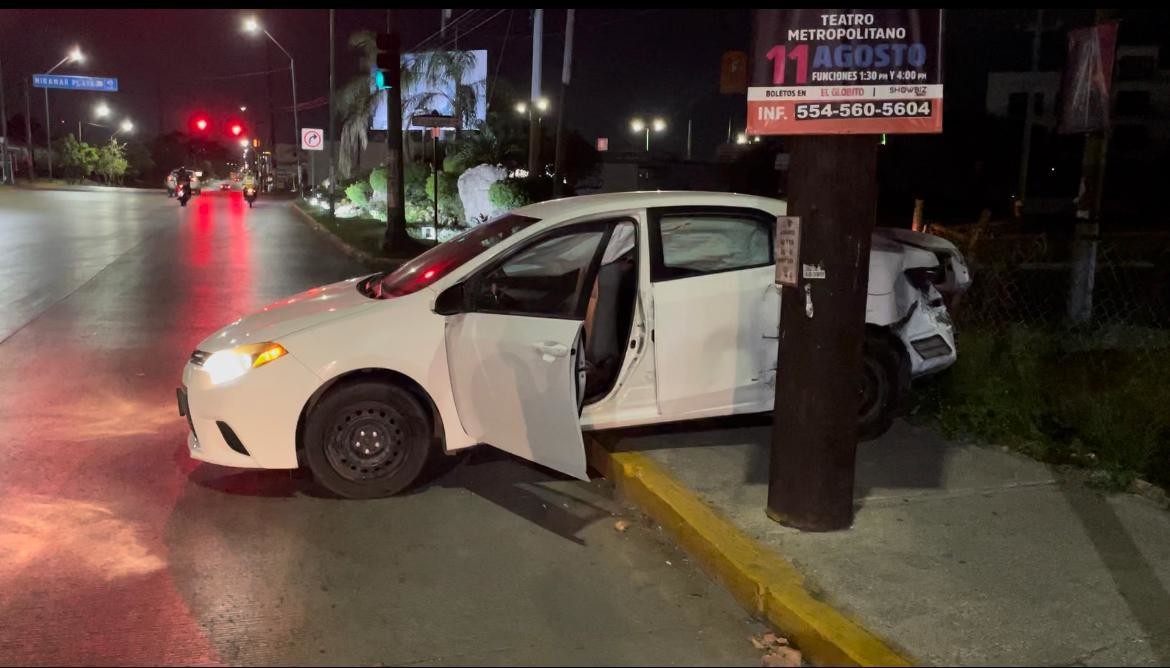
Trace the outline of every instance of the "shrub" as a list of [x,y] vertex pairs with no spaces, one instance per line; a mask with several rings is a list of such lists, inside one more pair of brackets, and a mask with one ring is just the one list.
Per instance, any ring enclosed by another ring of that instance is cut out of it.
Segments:
[[345,194],[352,204],[365,209],[369,204],[369,198],[372,193],[372,190],[368,182],[359,181],[349,185],[345,189]]
[[532,203],[549,199],[552,194],[552,182],[550,178],[537,176],[518,179],[507,179],[492,184],[489,189],[489,199],[493,205],[501,209],[510,210]]
[[370,192],[385,192],[386,186],[388,169],[382,165],[371,170],[370,174],[367,180],[370,187]]

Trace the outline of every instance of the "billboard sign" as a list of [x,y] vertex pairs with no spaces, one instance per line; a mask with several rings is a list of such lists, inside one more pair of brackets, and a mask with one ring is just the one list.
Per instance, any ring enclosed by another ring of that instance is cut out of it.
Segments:
[[[487,108],[487,50],[409,53],[402,55],[402,129],[422,129],[411,121],[413,117],[421,114],[430,115],[457,116],[456,103],[474,98],[474,105],[469,106],[466,117],[461,119],[463,127],[474,127],[485,121]],[[375,92],[379,97],[371,122],[371,130],[387,130],[385,95]],[[452,70],[459,70],[461,74],[458,84],[451,75]],[[371,90],[376,90],[373,71],[371,77]]]
[[1083,133],[1103,130],[1109,126],[1111,87],[1118,25],[1115,21],[1099,25],[1070,31],[1068,35],[1068,57],[1062,83],[1062,105],[1059,129],[1061,133]]
[[769,9],[755,10],[752,85],[748,90],[748,135],[928,133],[942,132],[942,9]]

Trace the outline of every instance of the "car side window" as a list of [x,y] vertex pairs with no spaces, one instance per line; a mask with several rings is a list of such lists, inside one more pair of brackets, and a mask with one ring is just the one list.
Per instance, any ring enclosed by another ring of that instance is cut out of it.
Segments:
[[769,265],[773,262],[772,249],[774,222],[762,216],[735,212],[668,212],[663,213],[656,218],[655,280],[666,280]]
[[586,229],[541,239],[507,258],[502,263],[483,274],[474,282],[473,305],[475,311],[494,312],[554,317],[583,317],[586,284],[597,263],[601,243],[608,235],[607,228],[600,226],[591,226]]

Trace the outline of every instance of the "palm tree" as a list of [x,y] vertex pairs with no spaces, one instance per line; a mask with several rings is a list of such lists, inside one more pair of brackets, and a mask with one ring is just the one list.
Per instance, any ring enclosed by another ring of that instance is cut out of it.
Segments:
[[[474,53],[458,51],[438,51],[419,54],[403,54],[400,86],[404,93],[403,108],[407,117],[447,102],[466,127],[474,127],[476,109],[486,90],[486,80],[464,83],[464,79],[475,63]],[[375,88],[373,71],[378,53],[375,34],[370,31],[358,31],[349,38],[349,46],[361,53],[360,61],[362,72],[344,85],[338,92],[337,108],[341,123],[340,145],[338,166],[343,178],[351,178],[358,164],[360,153],[368,144],[368,127],[382,96]],[[446,81],[455,81],[454,96],[441,91]]]
[[378,53],[375,35],[372,31],[359,31],[350,36],[349,47],[361,51],[360,64],[363,73],[356,76],[341,87],[337,94],[337,113],[341,121],[341,130],[338,163],[339,174],[344,178],[352,178],[359,161],[360,152],[368,145],[368,125],[376,109],[380,97],[375,89],[372,71]]
[[516,126],[495,112],[487,114],[487,120],[476,132],[463,135],[455,142],[449,155],[464,169],[481,164],[504,165],[522,160],[526,154],[521,134]]

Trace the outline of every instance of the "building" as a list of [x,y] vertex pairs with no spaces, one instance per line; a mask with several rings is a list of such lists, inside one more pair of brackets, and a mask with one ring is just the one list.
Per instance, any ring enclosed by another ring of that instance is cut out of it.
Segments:
[[[1111,139],[1115,148],[1123,152],[1147,152],[1161,150],[1170,144],[1170,77],[1170,70],[1158,70],[1159,50],[1157,46],[1123,46],[1118,47],[1113,85],[1113,131]],[[1027,72],[993,72],[989,74],[986,98],[986,111],[994,116],[1023,118],[1030,93],[1032,100],[1034,124],[1050,131],[1056,130],[1060,118],[1062,73],[1049,71]]]
[[[1109,144],[1107,198],[1130,199],[1146,197],[1155,188],[1150,179],[1170,157],[1170,70],[1159,69],[1159,47],[1144,45],[1119,45],[1117,51],[1112,87],[1111,131]],[[1062,71],[993,72],[989,74],[985,103],[986,112],[993,116],[1023,121],[1028,103],[1032,105],[1034,127],[1028,183],[1028,210],[1049,211],[1068,209],[1079,185],[1082,136],[1058,134],[1062,100]]]

